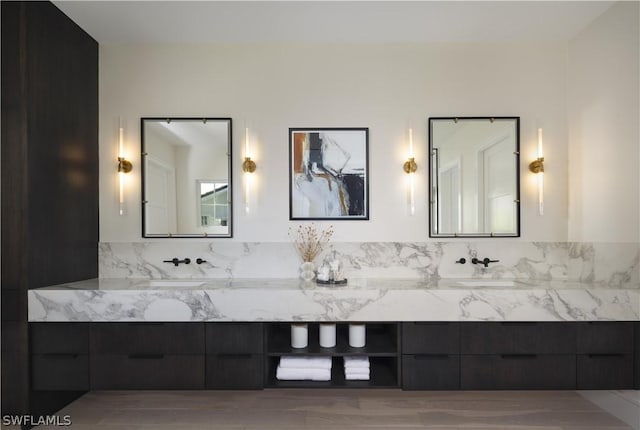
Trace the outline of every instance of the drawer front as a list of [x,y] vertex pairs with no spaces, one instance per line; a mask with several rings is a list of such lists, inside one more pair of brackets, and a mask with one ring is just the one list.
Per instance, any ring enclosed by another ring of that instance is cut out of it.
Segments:
[[402,354],[455,354],[459,353],[460,345],[460,323],[430,323],[406,322],[402,324]]
[[204,323],[93,323],[91,327],[91,353],[108,354],[204,354]]
[[87,354],[89,342],[89,323],[30,323],[29,327],[31,343],[31,353],[38,354],[56,353],[63,354]]
[[42,390],[67,391],[89,391],[89,360],[87,354],[35,354],[31,356],[32,388],[37,391]]
[[480,323],[461,323],[461,354],[574,354],[576,349],[575,332],[575,325],[571,323],[515,323],[507,322],[493,323],[484,322]]
[[575,355],[566,355],[479,355],[461,356],[461,389],[466,390],[493,390],[516,389],[520,390],[533,389],[576,389],[576,364]]
[[264,380],[263,371],[264,367],[262,354],[220,354],[216,355],[208,355],[206,361],[206,388],[211,389],[262,389]]
[[629,354],[610,355],[604,354],[595,354],[591,355],[578,355],[577,360],[577,389],[582,390],[605,389],[631,389],[634,385],[633,355]]
[[145,355],[92,355],[90,359],[90,390],[135,389],[145,390],[178,389],[204,389],[205,364],[204,355],[155,355],[151,354]]
[[402,355],[402,388],[406,390],[456,390],[460,389],[460,355]]
[[206,353],[263,353],[263,323],[207,323],[205,327],[206,335]]
[[634,337],[633,323],[627,322],[594,322],[592,323],[579,323],[577,327],[577,354],[618,353],[633,353]]

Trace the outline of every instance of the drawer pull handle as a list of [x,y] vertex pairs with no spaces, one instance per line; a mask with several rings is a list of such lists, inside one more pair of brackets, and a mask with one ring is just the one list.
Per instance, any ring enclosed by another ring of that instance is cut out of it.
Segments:
[[70,353],[47,353],[43,354],[43,357],[49,359],[76,359],[78,356],[78,354]]
[[444,354],[423,354],[419,355],[415,355],[414,358],[416,360],[439,360],[448,359],[450,355]]
[[624,357],[624,354],[616,353],[599,353],[597,354],[588,354],[588,357],[597,359],[598,358],[619,358]]
[[502,354],[501,357],[503,359],[533,359],[537,358],[537,354]]
[[130,359],[162,359],[164,358],[164,354],[131,354],[127,356]]

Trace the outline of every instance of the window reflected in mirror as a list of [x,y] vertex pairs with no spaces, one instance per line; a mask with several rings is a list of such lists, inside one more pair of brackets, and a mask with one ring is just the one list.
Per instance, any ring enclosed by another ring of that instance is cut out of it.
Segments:
[[429,118],[430,188],[430,237],[473,237],[498,236],[512,237],[520,235],[519,158],[519,117],[448,117],[448,118]]

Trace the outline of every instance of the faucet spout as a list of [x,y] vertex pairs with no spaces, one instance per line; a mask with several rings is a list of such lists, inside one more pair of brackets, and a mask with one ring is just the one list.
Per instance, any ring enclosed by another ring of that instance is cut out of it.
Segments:
[[492,259],[486,257],[483,259],[479,259],[475,257],[473,257],[471,261],[473,265],[474,264],[479,264],[484,265],[485,268],[489,268],[488,267],[490,263],[498,262],[501,260],[490,260]]

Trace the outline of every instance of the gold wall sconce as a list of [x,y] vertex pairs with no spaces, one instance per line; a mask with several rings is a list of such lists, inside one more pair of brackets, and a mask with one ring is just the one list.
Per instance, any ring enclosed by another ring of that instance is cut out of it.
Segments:
[[538,185],[538,214],[543,216],[544,212],[544,164],[543,147],[542,128],[538,128],[537,133],[538,144],[537,147],[537,158],[529,164],[529,170],[533,173],[537,175]]
[[124,152],[124,132],[121,118],[119,118],[118,148],[118,166],[117,170],[118,174],[118,179],[119,191],[118,195],[119,215],[126,215],[125,191],[124,193],[126,179],[124,174],[130,173],[133,167],[131,162],[126,159]]
[[403,171],[409,176],[408,181],[409,181],[408,188],[408,195],[409,215],[415,215],[415,181],[414,177],[418,167],[415,160],[412,129],[410,127],[409,132],[409,150],[408,157],[407,161],[403,165]]
[[249,139],[249,131],[248,126],[245,130],[245,154],[244,160],[242,164],[242,169],[244,173],[244,201],[245,213],[249,214],[250,210],[250,206],[251,192],[250,194],[253,173],[255,172],[257,167],[255,162],[251,158]]

